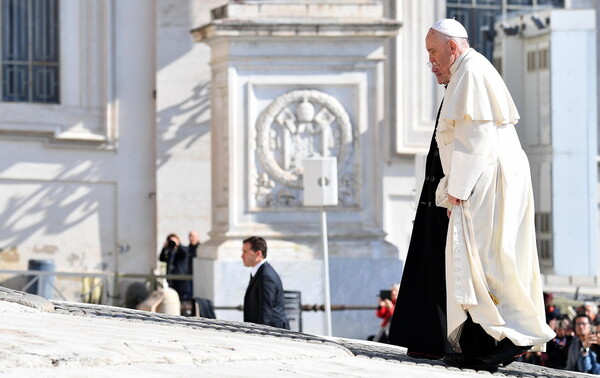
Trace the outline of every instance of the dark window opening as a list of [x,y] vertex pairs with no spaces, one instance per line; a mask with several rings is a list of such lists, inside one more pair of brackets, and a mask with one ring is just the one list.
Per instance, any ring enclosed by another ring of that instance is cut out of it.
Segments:
[[2,101],[9,102],[60,103],[59,38],[59,0],[0,0],[0,12],[2,55],[2,66],[0,72],[1,91]]

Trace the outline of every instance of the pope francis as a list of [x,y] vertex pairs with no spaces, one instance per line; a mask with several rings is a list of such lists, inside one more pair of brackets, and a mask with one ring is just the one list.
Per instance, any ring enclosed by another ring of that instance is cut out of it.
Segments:
[[447,207],[450,218],[446,247],[447,324],[448,338],[456,353],[446,355],[443,361],[454,366],[495,371],[499,365],[507,365],[526,350],[543,350],[545,343],[554,337],[554,333],[545,322],[545,317],[534,227],[534,204],[528,159],[521,147],[515,128],[519,115],[511,96],[500,75],[488,60],[469,46],[467,32],[457,20],[443,19],[434,24],[426,36],[426,46],[430,64],[439,72],[450,76],[436,134],[444,175],[437,188],[436,199],[438,206]]

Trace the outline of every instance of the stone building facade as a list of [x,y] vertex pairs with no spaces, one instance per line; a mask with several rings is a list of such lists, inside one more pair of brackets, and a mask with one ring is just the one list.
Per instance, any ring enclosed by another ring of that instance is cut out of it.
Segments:
[[[428,70],[424,39],[429,26],[446,15],[446,1],[392,0],[244,0],[103,0],[62,2],[57,9],[60,102],[48,104],[8,101],[0,102],[0,269],[26,271],[29,259],[52,260],[58,272],[148,274],[157,268],[157,254],[167,234],[175,231],[185,243],[188,231],[198,229],[203,244],[196,266],[195,293],[212,298],[217,306],[236,306],[242,303],[248,275],[240,260],[242,238],[258,233],[270,242],[269,259],[282,276],[285,289],[302,291],[304,304],[323,304],[323,273],[318,211],[302,208],[301,159],[315,154],[338,157],[340,205],[328,209],[330,240],[330,266],[332,305],[376,306],[378,292],[400,281],[422,179],[423,157],[430,140],[435,113],[444,93]],[[372,310],[346,310],[333,313],[333,335],[362,338],[376,331],[379,323]],[[324,333],[323,313],[304,312],[304,331]],[[78,300],[80,280],[64,277],[57,282],[69,299]],[[112,280],[106,283],[114,304],[120,302],[127,280],[118,289]],[[240,311],[219,310],[219,318],[241,320]],[[16,284],[13,276],[2,274],[4,285]]]

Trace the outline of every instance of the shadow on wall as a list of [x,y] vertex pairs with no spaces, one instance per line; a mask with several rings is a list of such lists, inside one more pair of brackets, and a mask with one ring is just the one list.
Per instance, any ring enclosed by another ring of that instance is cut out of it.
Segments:
[[[109,270],[114,268],[114,255],[115,241],[112,231],[115,225],[115,195],[114,184],[99,182],[94,182],[93,178],[103,177],[101,164],[85,160],[77,160],[68,164],[51,181],[27,180],[18,180],[0,181],[0,249],[0,269],[27,269],[28,259],[54,260],[58,270],[82,271],[99,270]],[[85,172],[82,178],[81,171]]]
[[[166,164],[175,153],[175,149],[190,149],[201,137],[210,132],[210,90],[211,86],[209,81],[203,81],[194,87],[191,96],[179,103],[166,108],[158,112],[157,123],[159,125],[158,146],[160,152],[157,160],[157,169]],[[183,146],[178,145],[185,141]]]

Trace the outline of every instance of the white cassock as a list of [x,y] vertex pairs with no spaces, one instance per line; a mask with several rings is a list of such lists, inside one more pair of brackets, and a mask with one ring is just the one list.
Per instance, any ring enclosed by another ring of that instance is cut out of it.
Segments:
[[445,177],[440,182],[436,197],[439,206],[448,207],[447,193],[464,201],[452,209],[446,247],[446,265],[448,338],[458,352],[461,327],[469,313],[475,323],[480,324],[487,333],[499,341],[507,337],[516,345],[523,346],[534,345],[536,351],[544,351],[545,343],[556,336],[546,323],[534,227],[534,204],[529,164],[514,128],[520,116],[501,77],[487,59],[473,49],[468,49],[450,67],[451,79],[447,87],[436,136]]

